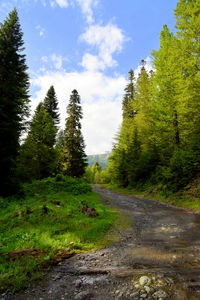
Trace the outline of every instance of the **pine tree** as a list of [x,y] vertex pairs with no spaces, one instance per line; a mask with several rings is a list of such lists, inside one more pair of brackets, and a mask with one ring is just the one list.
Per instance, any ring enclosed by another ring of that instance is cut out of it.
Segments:
[[25,60],[25,55],[21,53],[24,50],[23,45],[22,33],[16,9],[14,9],[9,15],[2,25],[0,23],[0,118],[1,122],[0,131],[0,139],[1,143],[0,148],[0,172],[1,182],[0,195],[5,196],[16,192],[18,188],[16,176],[16,160],[19,148],[19,140],[21,132],[25,129],[26,125],[25,121],[29,113],[29,98],[28,96],[29,80],[27,73],[26,74],[27,68]]
[[87,162],[86,155],[84,149],[85,147],[83,137],[81,131],[81,124],[80,122],[83,116],[82,113],[82,109],[80,103],[80,97],[77,91],[73,89],[67,109],[68,116],[66,119],[65,138],[64,149],[65,157],[64,166],[63,170],[66,175],[73,177],[80,177],[84,174],[86,165],[87,165],[86,160]]
[[21,176],[25,181],[29,180],[37,179],[41,179],[50,176],[54,173],[55,169],[56,157],[56,152],[54,148],[56,132],[56,128],[51,117],[40,103],[37,107],[34,115],[30,125],[30,129],[27,137],[22,147],[20,152],[20,156],[19,167]]
[[48,91],[43,104],[45,109],[51,116],[55,125],[56,126],[59,122],[58,104],[58,102],[55,91],[53,86],[51,86]]

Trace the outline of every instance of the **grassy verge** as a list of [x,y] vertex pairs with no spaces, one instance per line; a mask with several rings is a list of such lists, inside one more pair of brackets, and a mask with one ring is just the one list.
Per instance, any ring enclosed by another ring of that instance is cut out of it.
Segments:
[[125,188],[121,188],[116,185],[112,184],[109,184],[101,185],[112,190],[116,192],[121,193],[125,195],[131,195],[136,196],[140,198],[148,198],[163,202],[169,204],[180,207],[190,209],[195,211],[200,212],[200,184],[195,183],[191,186],[189,186],[182,190],[176,193],[173,193],[167,190],[163,191],[162,189],[161,192],[157,186],[144,186],[143,188],[139,189],[129,187]]
[[[111,209],[103,205],[96,194],[92,193],[90,186],[80,181],[63,178],[58,180],[50,178],[42,181],[36,181],[32,184],[24,186],[24,190],[25,198],[20,198],[0,199],[0,291],[11,287],[15,290],[20,289],[28,284],[26,283],[41,277],[48,269],[53,264],[69,256],[72,252],[76,252],[92,250],[99,248],[105,241],[104,235],[111,227],[117,218],[116,213]],[[99,215],[95,217],[90,217],[82,212],[82,207],[87,204],[89,208],[94,208]]]

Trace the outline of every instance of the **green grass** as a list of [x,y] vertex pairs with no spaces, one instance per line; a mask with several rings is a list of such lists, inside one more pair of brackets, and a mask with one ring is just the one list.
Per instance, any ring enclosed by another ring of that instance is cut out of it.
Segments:
[[[22,288],[30,281],[41,277],[51,264],[61,260],[67,253],[74,252],[93,250],[98,248],[105,243],[105,234],[111,227],[117,218],[117,214],[112,210],[101,203],[97,195],[90,191],[86,192],[87,188],[91,190],[85,183],[74,181],[76,188],[72,187],[71,191],[65,191],[63,187],[55,192],[55,180],[49,179],[41,182],[35,182],[31,185],[25,185],[25,199],[16,198],[8,199],[0,199],[0,289],[12,288],[16,290]],[[99,215],[98,217],[89,217],[82,213],[81,209],[85,204],[96,209]],[[39,190],[34,187],[40,186]]]
[[155,200],[179,207],[185,208],[199,212],[200,210],[200,198],[199,196],[200,190],[199,186],[196,187],[192,189],[192,192],[188,192],[187,187],[186,188],[176,193],[172,193],[171,191],[167,190],[160,190],[158,186],[148,186],[150,185],[145,186],[145,185],[141,188],[140,189],[128,187],[126,188],[121,188],[116,185],[112,184],[104,184],[106,185],[101,185],[112,190],[118,193],[121,193],[125,195],[129,195],[136,196],[140,198],[147,198]]

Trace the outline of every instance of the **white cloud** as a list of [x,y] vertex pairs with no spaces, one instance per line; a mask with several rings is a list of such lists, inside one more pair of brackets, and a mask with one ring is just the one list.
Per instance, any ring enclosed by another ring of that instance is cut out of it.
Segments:
[[86,32],[81,35],[79,39],[83,41],[97,49],[97,55],[93,55],[87,52],[83,57],[81,64],[83,67],[89,70],[93,69],[94,70],[103,70],[107,67],[112,67],[117,65],[117,61],[113,59],[113,54],[122,50],[124,42],[128,40],[125,36],[120,28],[113,24],[110,23],[105,26],[97,25],[92,25],[88,28]]
[[87,23],[93,23],[94,21],[93,13],[93,9],[92,8],[96,6],[98,3],[98,1],[96,0],[76,0],[80,6],[83,14],[86,18]]
[[82,121],[82,128],[83,134],[86,144],[86,153],[89,154],[102,153],[111,150],[113,139],[121,122],[121,103],[123,96],[123,91],[126,84],[126,80],[123,76],[113,77],[106,76],[99,72],[81,72],[83,73],[74,72],[68,73],[64,71],[59,71],[55,72],[46,72],[46,74],[35,77],[31,82],[32,86],[39,89],[33,97],[32,102],[33,110],[41,100],[43,100],[50,86],[54,85],[56,93],[58,98],[61,117],[61,127],[64,128],[66,113],[66,108],[69,101],[70,95],[73,89],[77,89],[81,99],[83,109],[84,117]]
[[48,64],[48,69],[50,64],[51,69],[53,68],[57,70],[61,70],[63,66],[63,62],[66,61],[68,61],[68,58],[66,57],[60,56],[62,55],[58,55],[54,53],[49,56],[43,56],[41,57],[41,61],[45,64],[49,63]]
[[51,7],[55,7],[56,5],[56,3],[59,7],[63,8],[67,8],[69,5],[69,4],[67,0],[54,0],[50,1],[50,3]]
[[88,53],[87,53],[83,56],[81,64],[86,70],[90,71],[94,71],[101,70],[105,69],[105,65],[104,63],[98,56],[92,55]]
[[39,25],[38,24],[35,28],[39,31],[39,35],[42,36],[44,35],[45,31],[46,30]]

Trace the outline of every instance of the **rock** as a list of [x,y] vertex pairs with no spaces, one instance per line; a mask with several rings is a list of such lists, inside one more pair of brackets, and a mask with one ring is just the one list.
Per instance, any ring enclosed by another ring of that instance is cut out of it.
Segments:
[[147,286],[144,286],[145,291],[149,294],[151,292],[151,288]]
[[77,279],[75,282],[75,287],[78,288],[80,287],[82,283],[81,280]]
[[164,282],[162,279],[158,279],[158,281],[156,283],[157,286],[160,287],[166,284]]
[[173,284],[174,282],[174,280],[172,278],[168,277],[165,279],[168,284]]
[[91,297],[91,293],[90,293],[87,291],[83,291],[79,293],[74,297],[74,300],[89,300]]
[[157,291],[151,296],[155,299],[160,299],[158,298],[164,299],[168,297],[167,293],[166,292],[162,290],[159,290]]
[[138,288],[139,290],[140,286],[139,284],[135,284],[134,286],[137,290]]
[[130,293],[130,298],[139,296],[139,292],[135,292],[131,294]]
[[144,294],[140,295],[140,298],[144,299],[147,298],[147,294]]
[[140,285],[142,285],[143,286],[151,283],[151,279],[150,278],[146,276],[141,276],[143,277],[140,277],[139,281]]

